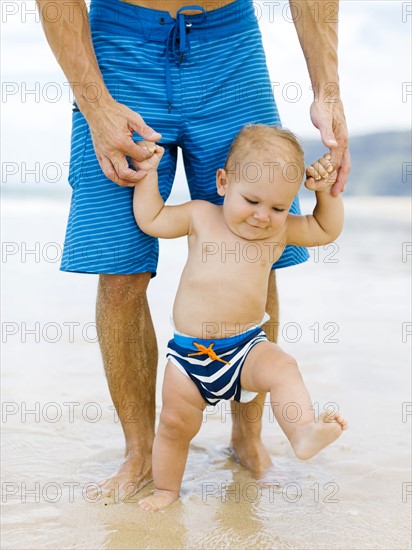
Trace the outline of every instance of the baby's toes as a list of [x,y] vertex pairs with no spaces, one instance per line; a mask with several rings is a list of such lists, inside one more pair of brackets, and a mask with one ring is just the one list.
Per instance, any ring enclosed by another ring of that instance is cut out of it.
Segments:
[[342,429],[342,430],[346,430],[348,427],[348,422],[345,418],[341,417],[341,422],[340,422]]
[[325,410],[327,411],[321,413],[319,416],[319,420],[320,422],[329,423],[333,423],[338,422],[337,418],[340,416],[338,412],[334,412],[333,410]]
[[156,509],[152,504],[145,500],[140,500],[139,499],[138,504],[143,510],[152,512],[156,511]]
[[343,430],[347,428],[347,422],[341,414],[337,413],[336,413],[334,417],[334,421],[335,421],[340,424],[340,425]]

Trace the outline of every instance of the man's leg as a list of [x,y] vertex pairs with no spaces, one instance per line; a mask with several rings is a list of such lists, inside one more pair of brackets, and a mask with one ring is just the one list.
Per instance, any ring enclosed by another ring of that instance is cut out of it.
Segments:
[[131,275],[100,275],[96,308],[96,320],[100,346],[110,393],[120,419],[126,440],[125,460],[117,473],[101,483],[104,492],[113,491],[115,495],[131,496],[151,480],[151,456],[154,434],[156,373],[158,356],[156,339],[146,295],[146,290],[151,276],[150,272]]
[[[262,475],[271,467],[272,463],[269,455],[261,440],[262,422],[266,393],[260,393],[250,402],[246,403],[242,403],[231,401],[233,422],[232,433],[231,446],[241,463],[248,468],[257,476]],[[269,340],[277,343],[279,323],[279,306],[275,273],[274,269],[269,276],[269,281],[266,311],[271,317],[269,321],[262,326],[266,333]],[[256,417],[256,404],[261,412],[257,420],[252,422],[248,419]],[[251,412],[248,414],[248,407],[251,407]]]

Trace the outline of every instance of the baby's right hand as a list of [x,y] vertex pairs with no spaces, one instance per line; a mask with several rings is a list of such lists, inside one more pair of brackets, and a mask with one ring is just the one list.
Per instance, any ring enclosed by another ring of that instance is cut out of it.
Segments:
[[164,153],[164,148],[152,142],[140,141],[139,145],[147,150],[153,154],[150,157],[144,160],[137,163],[132,159],[131,162],[133,166],[136,170],[144,170],[148,173],[156,170]]
[[310,190],[323,191],[332,187],[337,178],[337,170],[330,161],[332,156],[328,153],[309,166],[306,170],[307,178],[304,185]]

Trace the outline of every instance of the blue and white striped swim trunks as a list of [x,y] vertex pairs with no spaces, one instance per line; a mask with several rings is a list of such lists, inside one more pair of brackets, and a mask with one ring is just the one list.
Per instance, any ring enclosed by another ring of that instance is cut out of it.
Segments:
[[249,352],[258,343],[267,341],[267,336],[259,325],[243,333],[226,338],[213,340],[196,338],[191,336],[175,333],[173,339],[169,341],[166,356],[182,373],[187,375],[195,384],[205,402],[211,405],[215,405],[221,400],[249,401],[255,397],[256,393],[246,392],[241,388],[240,381],[242,368]]
[[[244,125],[250,122],[281,125],[267,68],[260,32],[251,0],[237,0],[221,8],[192,15],[179,11],[175,20],[167,11],[152,10],[117,0],[91,0],[89,17],[94,48],[106,86],[114,99],[139,113],[147,124],[163,135],[160,143],[166,150],[159,167],[159,188],[164,201],[169,197],[175,175],[178,147],[181,148],[191,199],[204,199],[220,205],[223,199],[216,192],[215,175],[218,168],[223,167],[232,139]],[[63,271],[110,274],[156,273],[158,258],[158,240],[140,231],[134,219],[132,206],[133,188],[119,186],[105,177],[96,158],[87,121],[75,105],[73,115],[69,182],[72,188],[72,197],[61,267]],[[288,246],[274,267],[279,268],[307,261],[308,254],[305,248]],[[291,212],[300,213],[298,199],[292,205]],[[133,139],[140,140],[140,136],[135,133]]]

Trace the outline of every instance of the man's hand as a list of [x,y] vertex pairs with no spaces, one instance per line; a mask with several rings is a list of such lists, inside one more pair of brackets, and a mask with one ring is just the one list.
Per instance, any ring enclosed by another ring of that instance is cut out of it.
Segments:
[[[348,147],[348,136],[345,117],[342,103],[340,99],[335,103],[326,101],[319,97],[318,100],[313,102],[310,109],[311,119],[315,127],[320,130],[322,142],[331,152],[331,157],[330,162],[338,171],[337,179],[332,189],[332,195],[336,196],[341,192],[345,190],[346,182],[348,176],[351,168],[350,163],[350,155]],[[305,183],[306,188],[317,191],[317,183],[311,176]]]
[[[324,191],[331,188],[335,183],[337,179],[337,171],[331,160],[331,155],[328,153],[317,161],[313,163],[306,170],[307,179],[304,185],[308,188],[317,191]],[[315,181],[315,186],[308,184],[309,181]]]
[[[120,186],[127,186],[132,187],[148,173],[141,164],[155,152],[140,142],[135,143],[132,138],[134,131],[148,142],[154,142],[160,140],[162,135],[156,132],[145,123],[141,116],[124,105],[113,100],[102,108],[86,115],[90,129],[94,147],[99,164],[105,176]],[[126,156],[130,157],[136,170],[131,169],[128,164]]]

